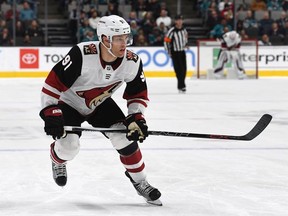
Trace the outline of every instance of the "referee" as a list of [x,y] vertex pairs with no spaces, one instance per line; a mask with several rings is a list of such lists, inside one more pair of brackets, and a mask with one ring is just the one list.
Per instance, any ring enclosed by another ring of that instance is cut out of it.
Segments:
[[186,92],[186,88],[185,81],[187,70],[186,57],[185,48],[188,48],[187,44],[188,42],[188,35],[187,31],[183,26],[183,19],[182,15],[177,15],[175,18],[175,25],[169,29],[164,39],[164,47],[166,51],[167,51],[172,60],[174,69],[176,74],[177,81],[177,85],[179,92],[180,93],[184,93]]

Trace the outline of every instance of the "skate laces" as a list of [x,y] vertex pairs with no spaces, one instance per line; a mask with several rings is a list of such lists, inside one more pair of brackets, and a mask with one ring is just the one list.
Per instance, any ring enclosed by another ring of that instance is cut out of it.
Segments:
[[68,175],[67,174],[66,168],[66,164],[64,163],[60,164],[54,164],[53,166],[55,177],[64,176]]
[[136,183],[134,184],[137,189],[137,191],[143,195],[145,195],[149,197],[150,192],[154,190],[155,188],[150,185],[146,180],[143,181],[139,183]]

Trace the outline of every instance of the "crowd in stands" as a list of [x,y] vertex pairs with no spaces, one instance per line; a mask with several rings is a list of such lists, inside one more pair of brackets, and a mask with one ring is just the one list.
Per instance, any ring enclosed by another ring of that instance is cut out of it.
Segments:
[[233,0],[198,0],[197,8],[199,12],[198,16],[202,17],[210,31],[207,37],[214,38],[219,38],[224,33],[230,30],[234,29],[241,35],[243,39],[255,39],[259,41],[259,45],[288,45],[288,0],[243,0],[235,1],[237,5],[233,5]]
[[[15,15],[14,13],[13,4],[13,0],[1,0],[0,3],[1,7],[0,22],[0,46],[39,46],[43,45],[44,40],[44,35],[43,31],[40,26],[37,17],[37,1],[31,0],[16,0]],[[14,35],[16,36],[14,40]]]
[[95,1],[82,1],[80,14],[77,14],[77,10],[78,6],[76,0],[69,1],[68,9],[71,33],[74,40],[79,42],[86,41],[98,40],[97,35],[97,24],[100,18],[100,17],[113,14],[123,16],[131,26],[131,30],[133,37],[133,46],[163,46],[164,37],[168,30],[173,24],[169,9],[168,9],[165,1],[155,0],[138,0],[126,1],[124,11],[123,11],[122,7],[117,0],[104,1],[100,2],[101,8],[93,3]]
[[[97,24],[101,16],[114,14],[123,16],[131,26],[131,30],[133,35],[133,46],[163,46],[163,39],[168,30],[173,24],[173,19],[165,0],[125,0],[123,8],[123,1],[115,0],[59,0],[57,2],[59,6],[59,13],[65,11],[73,43],[88,41],[98,40],[97,33]],[[288,45],[288,0],[241,0],[235,1],[231,0],[198,0],[196,6],[198,16],[203,18],[205,24],[209,29],[208,38],[218,38],[224,33],[233,29],[237,30],[244,39],[258,39],[260,45]],[[0,22],[0,46],[39,46],[44,45],[44,33],[39,24],[37,9],[38,0],[15,0],[17,5],[16,10],[16,15],[13,14],[14,11],[12,7],[13,0],[0,0],[1,7]],[[17,19],[13,23],[13,17]],[[17,38],[13,41],[13,35]],[[232,5],[234,1],[237,5]]]

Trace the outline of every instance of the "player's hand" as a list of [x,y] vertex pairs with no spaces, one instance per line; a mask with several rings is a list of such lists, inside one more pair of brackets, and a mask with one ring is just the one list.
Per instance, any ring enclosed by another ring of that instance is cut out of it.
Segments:
[[148,128],[146,124],[146,121],[142,113],[133,113],[135,114],[131,114],[126,117],[126,121],[125,123],[128,130],[126,136],[128,140],[139,141],[142,143],[148,135]]
[[45,131],[47,135],[49,135],[53,136],[54,140],[56,138],[61,138],[64,134],[64,120],[63,118],[61,109],[56,105],[51,105],[41,110],[39,116],[43,119],[45,123],[44,130]]

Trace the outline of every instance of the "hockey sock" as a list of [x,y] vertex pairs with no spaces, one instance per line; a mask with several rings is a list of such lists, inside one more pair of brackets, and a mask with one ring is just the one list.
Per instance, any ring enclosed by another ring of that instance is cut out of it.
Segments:
[[53,142],[50,146],[50,156],[52,161],[57,164],[61,164],[66,162],[66,161],[59,158],[56,154],[54,150],[55,142]]
[[135,152],[130,155],[124,156],[126,155],[120,155],[120,159],[122,163],[126,169],[129,173],[132,179],[136,182],[140,182],[146,179],[145,166],[140,149],[138,148]]

